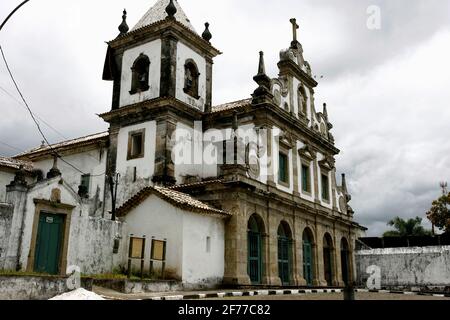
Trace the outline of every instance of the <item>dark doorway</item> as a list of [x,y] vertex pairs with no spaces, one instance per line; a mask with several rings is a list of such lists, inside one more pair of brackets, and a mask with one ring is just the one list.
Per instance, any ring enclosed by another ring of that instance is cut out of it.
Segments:
[[332,286],[333,284],[332,260],[332,241],[331,236],[327,233],[324,237],[323,243],[324,243],[323,247],[323,251],[324,273],[325,279],[326,281],[328,286]]
[[55,275],[59,273],[61,251],[64,222],[64,217],[60,215],[49,214],[42,212],[40,215],[36,242],[34,270],[35,272]]

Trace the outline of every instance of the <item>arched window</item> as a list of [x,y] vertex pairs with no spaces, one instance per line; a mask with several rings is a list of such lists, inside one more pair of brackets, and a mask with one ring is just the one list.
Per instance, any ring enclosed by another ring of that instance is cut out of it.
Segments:
[[132,82],[131,87],[130,94],[135,94],[135,93],[147,91],[149,88],[149,75],[150,61],[148,57],[144,54],[140,54],[140,55],[135,61],[131,69],[132,71]]
[[185,77],[184,92],[192,97],[196,99],[199,99],[198,89],[199,85],[199,78],[200,74],[198,70],[197,66],[193,60],[191,59],[190,59],[186,61],[185,66]]
[[307,116],[307,97],[305,88],[302,86],[300,86],[298,90],[298,101],[299,111],[305,116]]

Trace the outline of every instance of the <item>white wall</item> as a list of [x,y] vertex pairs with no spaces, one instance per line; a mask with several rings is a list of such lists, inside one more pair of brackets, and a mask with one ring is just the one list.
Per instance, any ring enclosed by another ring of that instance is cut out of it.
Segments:
[[[161,60],[161,40],[157,38],[157,40],[132,48],[125,51],[123,56],[122,65],[121,87],[120,98],[120,107],[126,106],[132,104],[159,97],[160,91]],[[135,61],[141,53],[148,56],[150,60],[149,79],[149,85],[150,87],[148,91],[132,95],[128,92],[131,90],[132,77],[132,73],[131,69]]]
[[[177,48],[177,63],[176,86],[176,98],[200,110],[200,111],[204,111],[204,107],[206,99],[206,62],[204,58],[180,41],[179,40]],[[183,91],[184,87],[184,80],[185,72],[184,68],[185,62],[189,59],[194,60],[198,68],[200,74],[199,79],[199,91],[198,95],[201,97],[197,100],[190,96]]]
[[[120,173],[120,182],[118,190],[117,205],[119,206],[125,201],[138,192],[144,187],[152,184],[151,179],[154,173],[156,142],[156,121],[150,121],[143,123],[126,127],[120,129],[118,137],[117,156],[117,172]],[[137,159],[127,160],[129,132],[145,129],[144,157]],[[137,177],[138,178],[136,182],[133,181],[134,171],[134,167],[136,167]]]
[[175,136],[176,143],[172,153],[175,165],[175,177],[178,184],[183,184],[183,176],[189,175],[203,177],[203,136],[202,127],[194,128],[186,125],[178,121]]
[[[177,208],[162,200],[157,195],[151,195],[142,203],[124,218],[127,226],[127,235],[132,234],[136,236],[146,236],[148,240],[145,252],[145,267],[148,271],[152,236],[159,240],[167,239],[167,259],[166,270],[176,274],[185,283],[202,282],[206,284],[221,280],[224,272],[224,222],[220,219],[193,213]],[[207,236],[211,237],[211,253],[206,253],[206,240]],[[155,264],[155,268],[161,267]]]
[[[204,285],[209,286],[221,283],[224,274],[225,256],[225,240],[224,221],[218,218],[186,212],[183,219],[183,283]],[[211,238],[209,252],[207,250],[207,237]]]
[[27,197],[20,262],[24,271],[27,265],[31,244],[32,230],[35,217],[35,205],[32,199],[43,199],[50,200],[51,192],[55,187],[61,190],[61,202],[67,204],[75,206],[72,212],[68,248],[67,267],[73,266],[77,266],[81,268],[81,272],[87,274],[97,274],[105,272],[112,272],[114,268],[113,257],[113,246],[115,236],[121,233],[121,224],[105,219],[89,217],[88,205],[81,202],[73,192],[64,185],[59,184],[59,179],[56,178],[39,183],[30,190]]
[[450,286],[450,246],[443,246],[441,247],[390,248],[384,249],[377,249],[357,251],[355,257],[357,269],[357,274],[358,284],[365,286],[369,275],[365,272],[369,266],[378,266],[381,270],[381,287],[422,287],[426,286],[430,287],[437,286],[447,287]]
[[[107,148],[103,149],[95,149],[62,157],[63,159],[77,168],[86,174],[91,174],[89,193],[89,197],[93,198],[97,193],[101,202],[103,200],[104,188],[107,154]],[[57,165],[65,182],[76,192],[78,192],[78,188],[81,182],[82,173],[78,171],[66,163],[58,159]],[[33,163],[35,169],[39,169],[42,170],[45,178],[47,174],[53,165],[53,159],[43,159],[45,160],[40,160]]]
[[167,239],[167,259],[166,270],[175,272],[181,280],[182,275],[183,261],[183,211],[162,200],[155,195],[151,195],[142,203],[138,207],[134,209],[123,219],[127,225],[125,242],[129,242],[129,235],[132,234],[137,237],[141,237],[145,235],[148,240],[145,252],[145,269],[149,271],[150,249],[150,241],[153,236],[158,240],[162,240]]

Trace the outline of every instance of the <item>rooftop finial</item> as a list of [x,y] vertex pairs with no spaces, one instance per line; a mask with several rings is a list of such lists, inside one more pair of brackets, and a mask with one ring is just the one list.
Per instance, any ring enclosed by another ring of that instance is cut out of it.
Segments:
[[173,0],[170,0],[169,4],[168,5],[165,10],[168,15],[169,18],[174,18],[175,14],[177,13],[177,9],[173,2]]
[[209,30],[209,27],[210,25],[207,21],[205,24],[205,30],[202,35],[202,38],[207,41],[210,42],[211,38],[212,40],[212,35]]
[[265,70],[264,51],[260,51],[259,55],[260,55],[259,61],[258,72],[257,76],[266,75]]
[[298,47],[297,31],[299,28],[299,24],[298,26],[297,21],[295,18],[291,18],[290,21],[292,25],[293,31],[293,41],[291,43],[291,47],[296,48]]
[[323,114],[326,120],[327,118],[328,120],[328,116],[327,105],[325,102],[323,105]]
[[124,9],[122,18],[122,22],[119,27],[120,35],[126,34],[129,30],[129,26],[127,24],[126,20],[127,16],[127,12],[126,9]]

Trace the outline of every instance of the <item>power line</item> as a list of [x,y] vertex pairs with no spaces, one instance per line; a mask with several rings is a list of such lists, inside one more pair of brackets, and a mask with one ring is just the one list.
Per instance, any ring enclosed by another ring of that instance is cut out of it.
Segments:
[[17,10],[19,10],[22,6],[28,2],[30,1],[28,0],[23,1],[20,5],[19,5],[11,12],[0,26],[0,30],[2,30],[2,29],[7,22]]
[[[41,121],[44,124],[50,129],[52,130],[61,137],[66,140],[69,139],[66,137],[60,132],[48,123],[40,116],[37,113],[33,112],[33,113],[37,119]],[[19,105],[25,109],[26,111],[26,107],[15,97],[5,89],[4,88],[0,86],[0,90],[2,91]]]
[[8,144],[8,143],[1,141],[0,140],[0,144],[1,144],[17,151],[22,152],[24,151],[20,149]]
[[59,158],[62,161],[77,171],[83,174],[84,175],[85,173],[72,164],[64,160],[52,147],[42,130],[39,124],[30,108],[21,91],[9,67],[9,65],[5,56],[2,46],[0,44],[0,49],[3,60],[5,64],[10,77],[14,84],[16,89],[18,92],[27,109],[33,120],[36,125],[39,132],[48,146],[55,156]]

